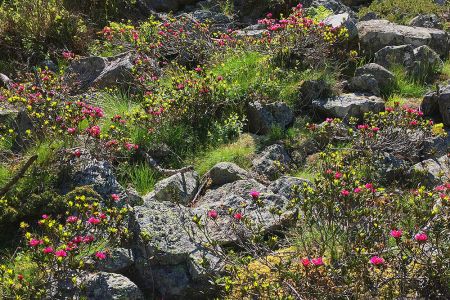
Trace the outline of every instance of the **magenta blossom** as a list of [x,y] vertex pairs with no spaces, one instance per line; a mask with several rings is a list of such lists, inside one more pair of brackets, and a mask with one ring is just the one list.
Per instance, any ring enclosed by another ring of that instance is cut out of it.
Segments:
[[56,257],[65,257],[67,256],[67,252],[64,250],[59,250],[54,253]]
[[427,237],[426,233],[419,233],[414,236],[416,237],[414,237],[417,242],[422,243],[427,241],[428,239],[428,235]]
[[351,195],[350,194],[350,192],[349,191],[344,189],[344,190],[341,191],[341,195],[346,197],[347,196]]
[[29,246],[34,247],[36,247],[43,244],[43,241],[42,240],[32,239],[29,242]]
[[75,216],[69,216],[66,220],[67,223],[74,223],[78,221],[78,218]]
[[217,219],[218,216],[218,212],[215,210],[210,210],[208,213],[208,217],[212,219]]
[[379,266],[384,264],[385,263],[384,259],[378,256],[374,256],[370,259],[370,263],[375,266]]
[[88,220],[88,224],[89,223],[93,225],[96,225],[100,223],[102,221],[99,219],[94,217],[90,217]]
[[311,259],[311,261],[315,266],[319,266],[324,265],[323,259],[322,257],[318,257],[318,258]]
[[106,257],[107,257],[105,252],[98,251],[95,255],[97,259],[102,260],[106,259]]
[[254,190],[250,192],[250,196],[255,200],[257,200],[259,198],[260,194],[260,192]]
[[302,258],[301,261],[302,265],[305,267],[309,266],[311,263],[311,261],[307,258]]
[[111,194],[111,196],[112,200],[117,201],[121,200],[120,199],[120,196],[117,194]]
[[402,237],[402,230],[392,230],[390,233],[390,235],[396,239],[398,239]]
[[51,247],[47,247],[43,249],[43,253],[45,254],[49,254],[54,252],[54,249]]

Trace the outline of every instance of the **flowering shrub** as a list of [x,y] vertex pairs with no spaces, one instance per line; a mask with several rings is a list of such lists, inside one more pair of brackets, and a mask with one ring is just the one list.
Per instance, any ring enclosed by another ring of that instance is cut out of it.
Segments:
[[[433,136],[434,127],[428,120],[422,120],[419,112],[409,108],[394,108],[376,115],[368,114],[362,123],[347,130],[347,147],[337,150],[332,146],[328,147],[321,154],[315,169],[318,174],[313,182],[295,187],[289,208],[299,210],[298,218],[294,218],[295,227],[282,233],[261,231],[261,227],[255,226],[255,220],[249,219],[245,211],[229,211],[230,216],[218,214],[213,208],[204,219],[220,223],[220,218],[232,218],[237,213],[236,236],[245,232],[248,239],[239,239],[238,244],[242,252],[214,252],[225,261],[227,275],[217,280],[230,298],[303,298],[307,299],[353,297],[376,298],[398,298],[409,297],[440,298],[449,293],[448,281],[450,277],[448,272],[450,235],[446,220],[449,216],[449,184],[439,186],[432,190],[419,186],[411,190],[401,191],[396,188],[381,185],[382,180],[373,177],[374,161],[364,159],[379,151],[385,151],[394,140],[391,135],[394,130],[401,136],[403,131],[420,133],[427,137]],[[329,119],[321,128],[309,126],[317,131],[336,130],[343,127],[341,121]],[[259,201],[261,195],[256,191],[250,191],[254,201]],[[197,216],[194,220],[202,228],[202,219]],[[275,218],[284,212],[272,211]],[[415,150],[416,144],[411,143],[410,153]],[[214,246],[219,243],[213,240],[206,243]],[[286,239],[278,239],[283,234]],[[260,202],[264,208],[264,200]]]
[[[16,274],[12,266],[0,265],[0,295],[3,300],[18,297],[24,299],[46,297],[56,282],[66,282],[68,274],[72,274],[71,281],[75,286],[78,282],[79,272],[90,267],[88,262],[103,260],[108,256],[107,249],[120,242],[121,238],[127,235],[127,230],[122,226],[127,212],[127,208],[120,208],[115,202],[113,196],[110,203],[102,203],[99,196],[92,193],[83,193],[79,191],[74,191],[67,196],[67,210],[63,216],[43,214],[37,224],[37,228],[21,222],[21,228],[25,231],[24,235],[27,249],[25,253],[34,271],[32,274]],[[58,298],[62,295],[52,295]],[[32,227],[34,231],[29,231]]]

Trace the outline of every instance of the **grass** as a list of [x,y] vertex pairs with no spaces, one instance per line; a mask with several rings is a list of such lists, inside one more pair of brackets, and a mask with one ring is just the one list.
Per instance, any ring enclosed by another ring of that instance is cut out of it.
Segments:
[[3,165],[0,165],[0,186],[4,186],[10,177],[11,176],[10,171],[8,167]]
[[201,176],[208,172],[214,165],[220,162],[231,162],[235,163],[244,169],[248,169],[251,165],[251,159],[255,152],[257,143],[254,137],[248,134],[243,134],[236,142],[224,145],[215,149],[200,153],[190,160],[191,161],[195,169]]
[[446,80],[450,79],[450,60],[446,60],[444,63],[443,67],[441,71],[441,73],[444,78],[442,79]]
[[409,98],[421,98],[427,92],[428,88],[426,84],[416,80],[410,78],[404,68],[398,66],[391,69],[394,74],[397,82],[393,92],[399,96]]
[[154,190],[155,185],[160,178],[161,180],[161,175],[157,171],[146,164],[145,163],[135,164],[136,165],[128,164],[122,164],[118,172],[118,177],[121,182],[124,186],[131,184],[136,190],[140,195],[144,195]]
[[102,121],[102,127],[105,128],[109,127],[112,123],[110,119],[116,114],[123,115],[131,112],[138,107],[138,103],[131,98],[125,92],[117,91],[107,91],[100,94],[97,100],[98,105],[103,109],[105,117]]

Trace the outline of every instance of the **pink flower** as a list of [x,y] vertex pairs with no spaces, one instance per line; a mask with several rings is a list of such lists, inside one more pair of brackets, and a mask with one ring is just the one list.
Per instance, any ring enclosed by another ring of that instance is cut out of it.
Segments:
[[78,158],[82,155],[82,153],[80,149],[76,149],[73,153],[73,157],[74,156]]
[[391,230],[390,235],[396,239],[398,239],[402,237],[402,230]]
[[384,259],[378,256],[373,256],[370,260],[370,262],[372,265],[379,266],[384,264],[385,263]]
[[318,258],[311,259],[311,262],[316,266],[320,266],[324,264],[323,259],[322,257],[318,257]]
[[342,173],[338,172],[336,172],[334,176],[336,180],[337,179],[339,179],[344,175]]
[[369,183],[367,183],[366,185],[365,183],[365,188],[371,190],[373,189],[373,184]]
[[216,210],[210,210],[207,215],[208,215],[209,218],[213,219],[217,219],[218,215],[218,214]]
[[254,199],[252,200],[257,200],[259,198],[260,194],[258,191],[253,190],[250,192],[250,196]]
[[305,267],[309,266],[311,262],[308,258],[302,258],[301,261],[302,265]]
[[102,221],[99,219],[94,217],[90,217],[88,220],[88,224],[89,223],[93,225],[96,225],[100,223]]
[[45,254],[49,254],[54,252],[54,249],[51,247],[47,247],[43,249],[43,253]]
[[42,214],[42,219],[46,220],[47,219],[50,217],[46,214],[44,214],[43,216]]
[[326,121],[328,123],[332,123],[333,121],[333,119],[331,118],[326,118],[325,122]]
[[354,193],[360,193],[362,191],[361,188],[358,187],[354,189]]
[[242,219],[243,215],[240,213],[235,213],[233,217],[234,217],[235,220],[240,221]]
[[36,247],[43,244],[43,241],[42,240],[32,239],[29,242],[29,246],[34,247]]
[[64,59],[68,59],[66,60],[73,59],[75,57],[74,53],[70,51],[63,51],[62,54]]
[[424,233],[419,233],[414,236],[416,237],[414,237],[417,242],[422,243],[427,241],[428,240],[428,236]]
[[381,129],[378,127],[373,127],[372,130],[373,132],[377,132]]
[[344,190],[341,191],[341,195],[344,196],[349,196],[350,194],[350,192],[349,191],[344,189]]
[[102,260],[106,259],[106,254],[105,252],[98,251],[95,255],[97,259]]
[[272,19],[273,14],[271,13],[269,13],[265,16],[270,19],[271,17]]
[[67,223],[74,223],[78,221],[78,218],[75,216],[69,216],[66,220]]
[[411,124],[409,125],[414,126],[418,124],[418,121],[416,120],[414,120],[409,123]]
[[100,135],[101,130],[99,126],[95,125],[87,129],[87,132],[93,137],[99,137]]
[[221,75],[217,76],[217,81],[222,81],[224,79],[223,76],[219,76]]
[[112,200],[117,201],[121,200],[120,199],[120,196],[117,194],[112,194],[111,196]]
[[90,235],[88,235],[83,238],[83,243],[90,243],[95,240],[94,236]]
[[25,277],[21,274],[18,274],[17,279],[20,281],[22,281],[24,278]]
[[67,131],[69,134],[74,134],[76,132],[76,128],[68,128]]
[[196,67],[194,70],[197,72],[201,72],[203,69],[200,67]]
[[53,254],[57,257],[65,257],[67,256],[67,252],[64,250],[59,250],[57,251]]

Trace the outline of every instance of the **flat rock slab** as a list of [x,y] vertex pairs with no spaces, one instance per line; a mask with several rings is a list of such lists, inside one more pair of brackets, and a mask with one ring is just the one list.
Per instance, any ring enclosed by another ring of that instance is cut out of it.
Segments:
[[396,46],[410,44],[415,48],[420,46],[427,45],[434,50],[441,56],[447,56],[449,51],[449,35],[445,31],[432,28],[414,27],[394,24],[386,20],[370,20],[357,23],[358,31],[361,47],[370,54],[373,54],[379,50],[386,46]]

